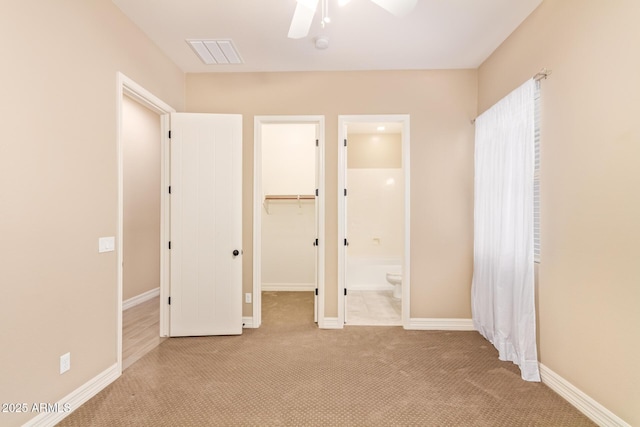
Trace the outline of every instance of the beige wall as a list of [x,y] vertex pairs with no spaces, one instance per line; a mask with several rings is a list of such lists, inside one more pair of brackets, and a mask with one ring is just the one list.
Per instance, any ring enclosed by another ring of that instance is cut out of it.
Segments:
[[160,287],[160,155],[161,151],[160,116],[132,99],[123,97],[122,134],[124,173],[123,265],[123,301]]
[[[186,84],[187,110],[191,112],[230,113],[243,113],[244,156],[243,163],[244,170],[243,199],[244,292],[252,292],[252,241],[253,115],[324,115],[326,119],[326,229],[324,238],[326,261],[326,316],[337,317],[337,163],[338,115],[365,114],[411,114],[411,299],[411,317],[470,318],[469,292],[472,272],[473,174],[473,128],[469,121],[477,113],[477,72],[473,70],[438,71],[323,72],[289,73],[188,74]],[[245,303],[244,316],[251,316],[251,307]]]
[[[117,231],[116,76],[121,71],[177,109],[183,109],[184,75],[108,0],[62,0],[53,2],[26,0],[3,2],[0,18],[0,49],[3,59],[0,75],[3,84],[0,114],[5,124],[0,148],[0,236],[0,264],[2,297],[0,301],[0,402],[55,402],[116,363],[117,273],[115,252],[97,254],[99,236],[115,236]],[[37,414],[12,415],[3,413],[0,417],[1,425],[20,425]],[[71,371],[59,375],[59,356],[71,351]]]
[[541,193],[542,261],[539,267],[539,350],[541,362],[632,425],[640,425],[640,270],[640,169],[637,164],[640,157],[640,56],[637,52],[640,41],[640,3],[636,0],[546,0],[479,69],[479,110],[483,111],[544,66],[554,71],[542,85]]

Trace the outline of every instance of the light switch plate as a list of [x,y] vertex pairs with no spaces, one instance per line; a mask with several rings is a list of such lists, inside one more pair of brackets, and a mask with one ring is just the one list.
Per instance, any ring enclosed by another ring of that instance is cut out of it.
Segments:
[[115,237],[102,237],[100,238],[99,239],[99,253],[115,251]]
[[68,352],[61,356],[60,357],[60,374],[62,374],[70,370],[70,353]]

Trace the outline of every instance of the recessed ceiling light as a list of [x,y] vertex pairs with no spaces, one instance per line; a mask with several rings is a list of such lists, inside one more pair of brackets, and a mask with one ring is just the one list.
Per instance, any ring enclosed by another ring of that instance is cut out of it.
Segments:
[[385,126],[378,126],[377,129],[379,131],[384,131],[386,129]]
[[191,46],[194,51],[203,62],[208,65],[215,64],[240,64],[243,62],[233,44],[231,40],[199,40],[191,39],[186,41]]

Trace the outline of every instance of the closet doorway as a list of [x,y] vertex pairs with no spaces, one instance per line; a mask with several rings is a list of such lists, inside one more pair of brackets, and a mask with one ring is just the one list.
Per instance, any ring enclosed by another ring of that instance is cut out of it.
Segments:
[[[254,206],[252,318],[250,322],[245,321],[245,326],[258,327],[262,324],[262,292],[307,292],[313,294],[313,319],[322,328],[324,320],[324,146],[324,116],[256,116],[254,123]],[[245,297],[245,304],[250,297]]]
[[338,157],[339,200],[338,205],[338,268],[339,322],[348,325],[370,325],[399,326],[409,324],[409,237],[410,187],[409,176],[409,115],[375,115],[371,116],[339,116],[340,143]]

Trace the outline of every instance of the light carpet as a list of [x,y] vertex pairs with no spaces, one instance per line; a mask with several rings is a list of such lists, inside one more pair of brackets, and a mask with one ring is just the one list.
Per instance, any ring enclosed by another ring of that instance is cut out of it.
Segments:
[[522,381],[517,366],[509,362],[499,362],[496,349],[476,332],[407,331],[399,327],[348,326],[341,330],[319,330],[313,322],[313,294],[309,292],[264,292],[263,297],[263,325],[258,329],[248,329],[240,336],[169,338],[125,371],[120,378],[61,422],[61,426],[515,426],[593,426],[592,422],[543,384]]

